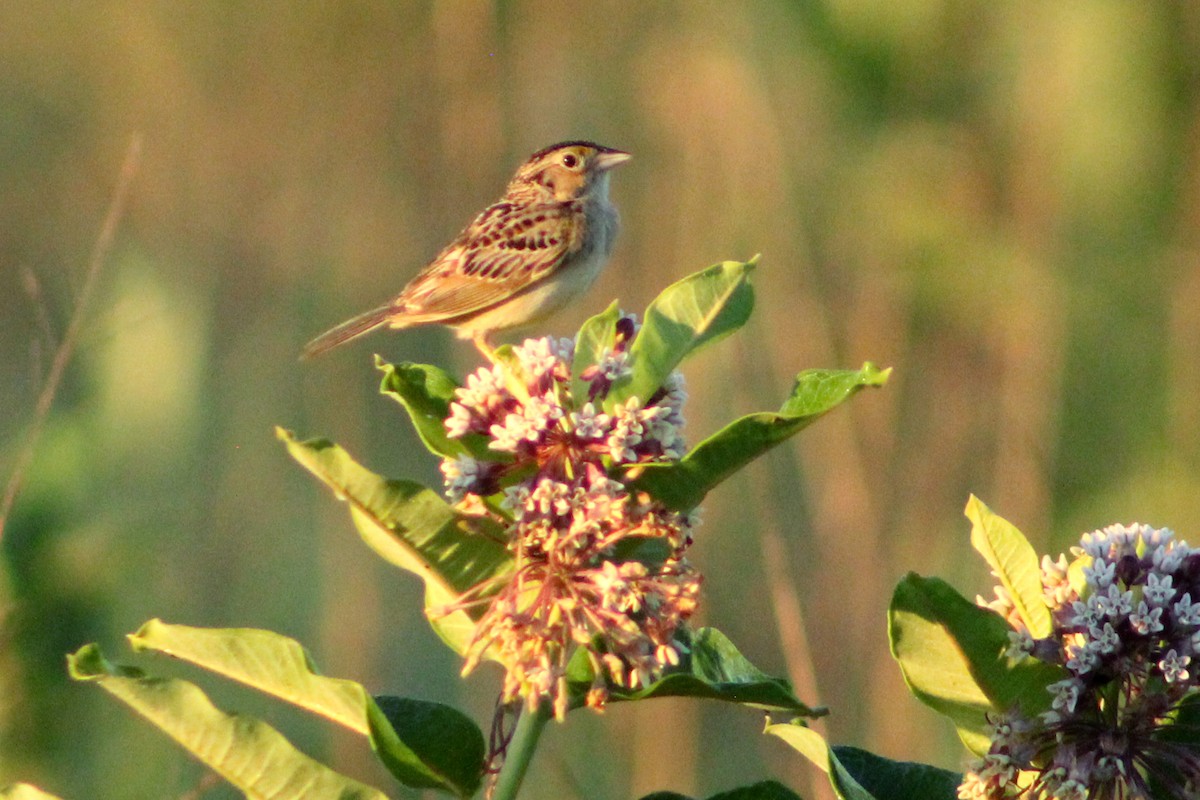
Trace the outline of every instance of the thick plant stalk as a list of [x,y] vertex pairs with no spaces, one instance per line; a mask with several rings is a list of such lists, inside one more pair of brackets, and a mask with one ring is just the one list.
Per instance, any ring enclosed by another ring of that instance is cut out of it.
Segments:
[[533,712],[523,711],[518,721],[504,761],[492,791],[489,795],[489,800],[512,800],[516,797],[535,750],[542,731],[552,713],[549,703],[543,700]]

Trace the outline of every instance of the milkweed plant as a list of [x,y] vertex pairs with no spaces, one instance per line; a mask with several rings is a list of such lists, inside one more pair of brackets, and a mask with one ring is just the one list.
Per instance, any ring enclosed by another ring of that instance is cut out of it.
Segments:
[[[892,651],[913,694],[953,723],[968,752],[961,772],[891,760],[850,746],[830,745],[805,722],[828,712],[797,699],[789,682],[756,669],[723,633],[691,624],[706,579],[688,559],[705,496],[725,479],[860,391],[885,384],[889,370],[805,370],[778,411],[747,415],[689,446],[685,432],[686,383],[678,367],[688,355],[738,330],[753,310],[752,261],[721,263],[669,286],[638,318],[613,306],[588,320],[573,339],[533,338],[497,350],[493,361],[459,380],[434,365],[377,361],[384,395],[398,402],[441,469],[441,491],[375,474],[328,440],[277,433],[290,455],[346,504],[361,539],[382,558],[425,582],[425,617],[445,644],[459,654],[464,678],[487,661],[504,673],[494,717],[481,724],[450,705],[370,691],[356,682],[320,675],[300,643],[266,630],[197,628],[151,620],[128,639],[134,651],[172,656],[290,703],[362,735],[394,779],[409,787],[503,800],[516,797],[546,724],[613,704],[671,696],[722,701],[769,713],[767,731],[827,772],[835,796],[849,800],[1060,800],[1200,797],[1200,553],[1162,528],[1116,525],[1086,535],[1069,555],[1040,559],[1019,531],[972,497],[967,506],[972,542],[999,580],[994,599],[970,602],[942,580],[910,574],[896,587],[887,615]],[[71,675],[112,693],[250,798],[384,798],[388,796],[305,755],[262,720],[218,709],[196,683],[113,663],[93,644],[68,657]],[[780,782],[766,780],[719,796],[747,800],[799,798]],[[0,797],[49,797],[21,784]]]

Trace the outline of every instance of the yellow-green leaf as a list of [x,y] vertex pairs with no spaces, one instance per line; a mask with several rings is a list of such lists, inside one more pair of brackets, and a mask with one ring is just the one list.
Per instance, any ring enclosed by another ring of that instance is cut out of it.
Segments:
[[1016,611],[1034,638],[1040,639],[1049,636],[1053,629],[1050,611],[1044,601],[1040,566],[1037,553],[1020,531],[1012,524],[995,514],[975,496],[971,494],[964,512],[972,524],[971,541],[974,548],[984,556],[1012,600]]
[[294,748],[283,735],[262,721],[248,716],[228,713],[215,707],[203,691],[189,681],[148,677],[139,670],[112,664],[105,659],[97,646],[87,645],[68,658],[70,673],[75,680],[95,683],[151,722],[200,760],[254,800],[293,800],[299,797],[326,797],[341,800],[386,800],[386,796],[378,790],[335,772]]

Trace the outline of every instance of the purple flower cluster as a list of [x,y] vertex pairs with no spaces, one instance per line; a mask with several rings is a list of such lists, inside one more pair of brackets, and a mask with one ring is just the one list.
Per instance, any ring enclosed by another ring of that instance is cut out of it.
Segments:
[[1001,614],[1013,625],[1009,655],[1016,658],[1030,657],[1065,667],[1065,677],[1047,687],[1053,698],[1051,708],[1032,720],[1015,711],[994,719],[990,751],[970,768],[958,792],[963,800],[1014,798],[1073,800],[1200,796],[1200,748],[1196,746],[1197,732],[1174,725],[1184,701],[1194,702],[1200,678],[1200,552],[1175,539],[1171,531],[1142,525],[1113,525],[1083,536],[1080,546],[1072,549],[1080,569],[1061,555],[1057,561],[1042,558],[1043,597],[1052,614],[1053,632],[1047,639],[1034,639],[1015,612],[1014,604],[1003,588],[996,588],[997,599],[983,604]]
[[613,385],[628,373],[628,348],[637,332],[632,317],[620,319],[613,348],[579,374],[587,397],[575,398],[572,386],[573,341],[533,338],[512,349],[512,356],[475,372],[457,392],[445,425],[450,437],[485,434],[491,459],[464,455],[442,461],[447,497],[466,513],[490,514],[505,523],[516,568],[509,582],[488,598],[467,653],[464,674],[488,656],[506,667],[502,701],[523,700],[530,709],[546,697],[560,720],[571,703],[564,668],[575,649],[584,648],[597,677],[585,697],[587,705],[602,709],[612,685],[631,688],[648,685],[667,667],[679,663],[681,646],[674,633],[696,608],[701,577],[683,557],[692,540],[695,515],[675,512],[621,480],[632,466],[680,459],[684,453],[682,408],[686,395],[678,372],[646,403],[635,396],[604,411],[603,403]]

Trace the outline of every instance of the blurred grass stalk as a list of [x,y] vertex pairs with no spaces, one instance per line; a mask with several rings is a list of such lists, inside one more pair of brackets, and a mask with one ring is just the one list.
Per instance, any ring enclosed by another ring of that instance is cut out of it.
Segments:
[[130,186],[137,171],[142,149],[142,135],[135,132],[131,136],[103,224],[93,246],[83,284],[78,296],[65,333],[56,350],[34,410],[34,415],[23,447],[18,453],[0,505],[0,542],[2,542],[7,520],[33,458],[39,438],[78,340],[89,302],[93,293],[103,266],[111,249],[118,227],[126,208]]

